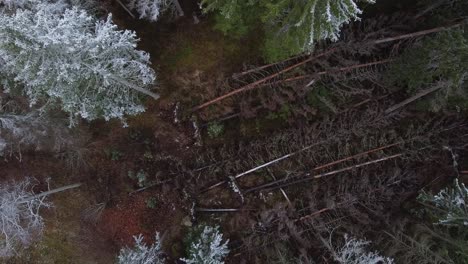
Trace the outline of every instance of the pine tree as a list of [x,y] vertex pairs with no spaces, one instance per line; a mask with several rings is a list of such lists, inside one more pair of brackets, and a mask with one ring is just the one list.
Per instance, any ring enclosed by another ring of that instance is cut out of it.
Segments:
[[214,227],[206,226],[201,230],[197,230],[189,236],[190,243],[188,246],[187,252],[188,257],[183,259],[182,260],[189,264],[220,264],[224,263],[224,259],[229,252],[228,245],[229,240],[223,241],[223,235],[220,233],[218,225]]
[[120,264],[163,264],[165,263],[164,259],[162,255],[163,253],[161,249],[161,241],[159,235],[160,234],[156,234],[155,241],[152,245],[146,245],[143,241],[143,237],[140,233],[140,235],[134,237],[135,241],[135,246],[132,248],[125,248],[121,249],[118,258],[117,263]]
[[[219,13],[218,20],[218,27],[229,35],[233,32],[238,33],[244,33],[252,29],[253,21],[261,19],[263,28],[266,36],[264,50],[266,58],[271,61],[278,60],[298,53],[310,51],[317,40],[328,39],[334,41],[338,40],[341,27],[345,24],[357,19],[362,12],[357,5],[358,0],[277,0],[270,1],[264,0],[235,1],[223,0],[203,0],[202,3],[206,11],[216,11]],[[360,2],[374,3],[374,0],[361,0]],[[237,26],[242,30],[235,30]]]
[[[29,98],[31,104],[44,103],[60,105],[65,112],[69,113],[71,125],[78,116],[88,120],[100,118],[108,120],[112,118],[124,119],[124,115],[134,115],[144,111],[138,93],[144,93],[157,99],[159,96],[145,89],[155,81],[155,73],[149,66],[149,54],[135,49],[137,40],[134,32],[118,30],[111,20],[111,15],[104,21],[97,21],[85,11],[75,7],[61,12],[51,12],[55,4],[40,3],[32,10],[18,10],[11,16],[0,12],[0,61],[4,61],[0,67],[1,73],[16,84],[16,88]],[[12,87],[6,87],[6,92],[10,92]],[[4,80],[4,85],[9,83]]]
[[453,29],[453,30],[442,32],[436,35],[425,38],[418,42],[411,48],[406,50],[391,67],[387,75],[387,80],[393,85],[404,88],[409,94],[414,95],[424,90],[432,87],[439,88],[437,91],[420,101],[420,105],[429,110],[435,112],[446,109],[450,109],[459,111],[464,110],[468,110],[468,94],[467,90],[468,72],[468,34],[462,29]]
[[345,240],[343,245],[339,248],[335,249],[333,253],[335,261],[339,263],[346,264],[390,264],[394,263],[393,259],[386,257],[382,256],[377,252],[369,252],[366,248],[371,242],[354,238],[345,235]]
[[418,198],[421,201],[435,207],[438,210],[431,210],[432,206],[427,209],[431,211],[438,217],[438,224],[449,226],[468,226],[468,188],[463,183],[459,183],[458,179],[455,179],[452,185],[442,189],[439,193],[434,195],[423,191]]
[[173,0],[129,0],[128,6],[131,10],[135,10],[139,15],[139,19],[146,19],[153,22],[158,20],[161,14],[162,13],[170,11],[175,11],[175,6]]

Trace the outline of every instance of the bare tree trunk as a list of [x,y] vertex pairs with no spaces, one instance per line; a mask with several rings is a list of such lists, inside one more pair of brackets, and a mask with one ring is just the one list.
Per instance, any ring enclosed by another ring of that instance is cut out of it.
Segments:
[[310,55],[308,54],[300,54],[300,55],[278,62],[273,63],[265,65],[255,68],[238,73],[233,74],[233,78],[238,78],[250,73],[254,72],[271,67],[279,64],[286,63],[290,61],[304,57]]
[[[314,146],[324,143],[322,140],[321,142],[315,143],[295,152],[285,155],[274,160],[268,162],[249,170],[234,176],[234,180],[235,179],[242,177],[250,173],[269,166],[283,160],[293,156],[311,148]],[[320,170],[327,167],[341,163],[345,161],[349,160],[365,155],[389,148],[395,146],[405,143],[403,142],[398,142],[392,144],[373,149],[360,153],[351,156],[335,161],[319,166],[313,169],[315,171]],[[226,181],[221,181],[203,190],[202,192],[205,192],[215,188],[224,184],[228,182],[228,180],[224,180]]]
[[298,63],[284,69],[272,75],[266,77],[253,83],[244,86],[228,93],[200,105],[192,109],[192,111],[197,111],[210,105],[232,96],[241,92],[243,92],[254,88],[257,86],[282,74],[292,70],[307,63],[308,62],[313,60],[324,56],[335,51],[337,49],[331,49],[329,50],[321,53],[315,56],[312,56]]
[[65,186],[51,190],[34,195],[24,200],[19,202],[20,203],[25,203],[35,199],[41,198],[49,195],[67,190],[80,187],[82,184],[80,183],[76,183],[78,184],[73,184]]
[[[361,64],[353,65],[345,67],[342,67],[334,70],[322,71],[317,73],[297,76],[269,83],[267,83],[260,85],[261,87],[271,85],[275,85],[286,82],[297,81],[313,77],[317,77],[329,74],[340,72],[349,71],[362,68],[378,65],[387,63],[393,61],[392,59],[384,59],[386,60],[382,60]],[[308,87],[310,86],[317,80],[313,79],[305,86]]]
[[429,12],[430,12],[435,9],[442,5],[447,1],[445,0],[439,0],[422,11],[415,16],[416,20],[417,19]]
[[248,193],[260,190],[266,189],[271,190],[279,188],[282,188],[301,183],[320,178],[337,174],[343,172],[358,168],[363,167],[382,162],[388,160],[397,158],[403,156],[403,153],[397,154],[378,159],[355,165],[336,170],[325,173],[309,176],[295,180],[296,181],[287,182],[287,180],[283,179],[275,181],[262,185],[246,190],[245,193]]
[[[273,160],[256,167],[241,173],[233,177],[235,179],[242,177],[250,173],[269,166],[283,160],[293,156],[304,151],[309,149],[319,144],[324,143],[322,142],[318,142],[303,148],[295,152],[285,155]],[[224,180],[217,183],[203,190],[202,192],[205,192],[215,188],[224,184],[228,182],[228,180]]]
[[173,2],[175,6],[178,13],[178,16],[184,16],[184,12],[178,0],[173,0]]
[[127,8],[125,4],[123,4],[120,0],[116,0],[119,5],[121,5],[126,12],[134,19],[135,19],[135,17],[131,11]]
[[247,211],[258,211],[255,209],[245,209],[227,208],[220,209],[206,208],[195,208],[194,210],[197,212],[221,212],[219,213],[230,212]]
[[442,88],[444,86],[440,85],[437,85],[435,86],[422,91],[411,97],[385,110],[385,114],[388,114],[397,110],[425,96]]
[[438,27],[432,29],[424,30],[412,33],[401,35],[399,36],[386,38],[374,41],[370,43],[378,44],[395,41],[398,40],[410,38],[421,36],[434,33],[443,31],[448,30],[452,28],[461,26],[461,25],[465,24],[464,22],[460,22],[451,25]]

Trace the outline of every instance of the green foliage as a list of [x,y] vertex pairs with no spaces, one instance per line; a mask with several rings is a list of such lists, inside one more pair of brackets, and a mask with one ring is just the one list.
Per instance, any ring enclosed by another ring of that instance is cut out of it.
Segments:
[[387,77],[390,83],[406,89],[409,94],[416,94],[422,90],[439,84],[442,88],[428,98],[431,111],[437,111],[450,107],[456,107],[458,110],[463,109],[467,109],[468,101],[467,87],[465,82],[468,78],[468,35],[462,29],[458,29],[439,33],[434,36],[425,38],[410,49],[403,53],[397,62],[392,65],[388,72]]
[[147,173],[142,169],[141,169],[135,174],[136,173],[132,170],[128,171],[128,177],[133,180],[137,180],[137,184],[140,188],[151,185],[151,181],[150,183],[147,178]]
[[266,118],[272,120],[276,119],[280,119],[285,121],[289,119],[289,118],[292,114],[291,108],[288,104],[284,104],[280,109],[279,111],[275,112],[269,114]]
[[[259,21],[258,16],[259,5],[257,1],[253,0],[241,1],[233,1],[227,0],[222,3],[218,3],[221,1],[212,2],[204,8],[205,12],[217,10],[216,6],[224,5],[223,9],[215,15],[215,20],[216,22],[215,29],[219,30],[225,34],[237,38],[244,36],[250,32],[251,30],[255,28]],[[204,4],[210,1],[202,1]]]
[[[216,27],[227,35],[238,37],[258,28],[256,23],[260,22],[266,37],[263,49],[264,58],[268,61],[277,61],[302,52],[306,52],[312,49],[315,41],[325,39],[337,40],[342,25],[357,19],[362,12],[358,7],[356,0],[254,0],[242,1],[220,0],[202,0],[205,12],[216,11]],[[360,2],[374,3],[374,0],[360,0]]]
[[307,98],[307,103],[311,106],[316,108],[323,112],[330,112],[330,106],[327,106],[326,102],[330,105],[332,104],[327,102],[333,101],[331,99],[331,95],[329,90],[330,89],[325,86],[320,84],[318,84],[313,90],[308,93]]
[[107,157],[113,161],[117,161],[121,159],[123,156],[123,152],[122,154],[119,150],[111,148],[112,149],[105,149],[104,151]]
[[155,209],[157,205],[157,199],[154,197],[150,197],[150,198],[146,200],[146,206],[151,209]]
[[208,130],[208,133],[209,137],[213,139],[218,137],[223,134],[224,130],[224,125],[218,122],[212,122],[214,123],[210,123],[207,130]]

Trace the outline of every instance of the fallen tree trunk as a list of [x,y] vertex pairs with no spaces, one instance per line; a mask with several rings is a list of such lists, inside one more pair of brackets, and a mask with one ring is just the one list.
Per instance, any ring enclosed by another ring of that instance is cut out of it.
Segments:
[[305,182],[312,180],[321,178],[333,175],[350,170],[367,166],[403,156],[403,153],[397,154],[378,159],[355,165],[336,170],[325,173],[309,176],[290,181],[292,179],[283,179],[275,181],[262,185],[244,191],[245,194],[252,192],[262,190],[273,190],[279,188],[289,187],[289,186]]
[[442,88],[444,87],[441,85],[436,85],[436,86],[426,89],[407,99],[385,110],[385,114],[388,114],[397,110],[421,98]]
[[27,198],[27,199],[21,201],[18,203],[26,203],[32,200],[41,198],[49,195],[67,190],[80,187],[83,184],[79,183],[76,183],[78,184],[73,184],[65,186],[51,190],[37,194]]
[[[237,89],[204,103],[193,108],[192,111],[193,112],[200,110],[208,106],[230,97],[239,93],[253,89],[266,82],[284,73],[288,72],[309,62],[313,60],[324,56],[334,52],[338,50],[338,48],[333,48],[311,57],[310,57],[298,63],[288,67],[282,70],[264,78],[242,87]],[[443,31],[465,24],[465,20],[457,23],[446,26],[438,27],[431,29],[405,34],[393,37],[384,38],[367,42],[363,42],[363,45],[370,44],[379,44],[391,42],[404,39],[412,38]]]

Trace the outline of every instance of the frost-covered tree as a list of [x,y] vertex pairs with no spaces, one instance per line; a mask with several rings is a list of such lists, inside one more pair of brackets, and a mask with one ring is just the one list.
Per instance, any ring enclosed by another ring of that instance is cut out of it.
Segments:
[[468,188],[463,183],[459,183],[458,179],[455,179],[452,185],[443,189],[437,194],[428,193],[423,191],[418,198],[421,201],[437,208],[437,210],[433,210],[438,219],[438,224],[449,226],[468,226]]
[[345,234],[345,240],[343,246],[339,247],[334,250],[333,255],[334,259],[339,263],[346,264],[390,264],[394,263],[393,259],[386,257],[380,255],[379,252],[372,252],[367,250],[366,248],[370,243],[369,241],[352,238]]
[[[110,14],[106,21],[98,21],[86,12],[75,7],[59,13],[50,11],[52,3],[38,3],[33,10],[18,10],[13,14],[0,13],[0,63],[0,72],[9,80],[14,82],[29,99],[32,105],[45,102],[60,105],[62,109],[70,115],[71,125],[78,116],[90,120],[101,118],[108,120],[112,118],[124,119],[124,115],[134,115],[144,111],[144,107],[140,102],[139,93],[143,93],[157,99],[158,95],[151,92],[145,88],[150,86],[155,81],[155,73],[149,66],[149,55],[142,51],[136,50],[137,39],[134,32],[118,30],[116,25],[112,23]],[[7,86],[5,92],[10,92],[12,86]],[[11,83],[4,80],[4,85]]]
[[41,208],[47,208],[53,205],[46,201],[47,197],[52,194],[79,187],[82,184],[73,184],[46,191],[41,193],[35,194],[33,190],[36,184],[34,180],[27,177],[24,181],[5,183],[0,184],[0,259],[9,257],[15,254],[18,249],[26,247],[42,234],[44,223],[43,219],[39,212]]
[[242,1],[220,0],[202,0],[205,11],[217,11],[219,14],[218,19],[218,28],[229,34],[233,32],[244,33],[256,26],[261,18],[266,37],[264,51],[268,60],[277,60],[298,53],[311,50],[315,41],[325,39],[337,40],[342,26],[347,23],[358,18],[362,11],[358,6],[358,2],[374,3],[376,0],[275,0],[271,1],[255,0]]
[[5,6],[10,9],[21,7],[23,7],[29,3],[31,1],[29,0],[0,0],[0,4]]
[[33,181],[29,178],[21,182],[16,182],[0,185],[0,257],[8,257],[14,254],[18,248],[28,246],[37,236],[41,234],[44,224],[43,219],[39,213],[40,208],[45,207],[49,207],[52,205],[45,201],[45,196],[35,198],[32,190],[34,186]]
[[128,6],[130,10],[135,10],[139,15],[139,19],[146,19],[153,22],[158,20],[161,14],[166,12],[170,12],[174,13],[176,9],[176,3],[172,0],[129,0]]
[[125,248],[121,249],[118,258],[117,263],[120,264],[165,264],[163,253],[161,247],[161,240],[158,233],[156,235],[154,243],[148,246],[143,241],[144,237],[140,234],[139,236],[134,236],[135,242],[135,246],[132,248]]
[[224,259],[229,253],[228,245],[229,240],[223,241],[223,236],[219,229],[218,225],[214,227],[206,226],[202,229],[198,230],[189,238],[190,242],[188,246],[187,253],[187,258],[181,259],[189,264],[220,264],[224,263]]

